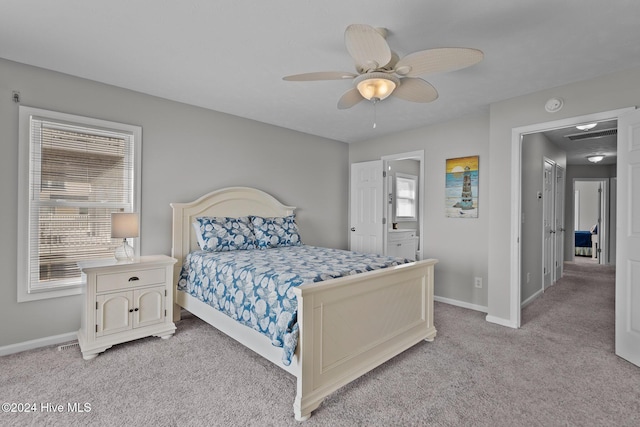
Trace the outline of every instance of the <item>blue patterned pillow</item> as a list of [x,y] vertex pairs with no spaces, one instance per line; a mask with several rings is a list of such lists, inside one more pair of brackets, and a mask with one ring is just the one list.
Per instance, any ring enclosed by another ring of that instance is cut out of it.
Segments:
[[197,219],[197,226],[200,236],[199,241],[201,249],[209,251],[226,251],[256,249],[255,237],[249,217],[232,218],[226,217],[201,217]]
[[252,216],[251,219],[256,240],[256,246],[261,249],[285,246],[293,246],[302,244],[297,225],[295,221],[295,215],[283,217],[277,217],[267,218]]

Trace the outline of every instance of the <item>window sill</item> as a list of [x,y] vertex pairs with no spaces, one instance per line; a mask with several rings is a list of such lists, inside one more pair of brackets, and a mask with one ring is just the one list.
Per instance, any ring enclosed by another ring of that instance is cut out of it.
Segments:
[[83,291],[82,286],[74,286],[74,287],[62,289],[41,291],[28,293],[22,288],[19,289],[17,299],[18,303],[34,301],[48,299],[71,296],[78,295],[82,294]]

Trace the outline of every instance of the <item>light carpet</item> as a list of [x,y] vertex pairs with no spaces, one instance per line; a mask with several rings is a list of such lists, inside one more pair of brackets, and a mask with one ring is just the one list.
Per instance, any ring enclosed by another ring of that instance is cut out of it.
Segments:
[[[38,411],[29,413],[0,413],[0,425],[112,426],[398,426],[640,426],[640,369],[614,355],[614,269],[608,266],[565,264],[565,276],[522,312],[523,326],[516,330],[485,322],[485,314],[441,303],[435,303],[435,319],[438,335],[433,343],[422,342],[328,397],[306,423],[295,422],[292,408],[295,392],[295,378],[191,315],[179,321],[176,335],[168,340],[149,338],[115,346],[91,361],[84,361],[78,348],[60,351],[55,347],[42,348],[0,358],[0,402],[35,403]],[[89,403],[90,412],[69,412],[68,403]],[[42,411],[45,404],[63,405],[63,412]]]

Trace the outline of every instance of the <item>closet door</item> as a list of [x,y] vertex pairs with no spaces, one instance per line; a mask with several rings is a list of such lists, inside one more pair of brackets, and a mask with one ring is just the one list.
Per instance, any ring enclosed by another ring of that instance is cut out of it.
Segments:
[[351,166],[350,205],[350,250],[359,252],[383,254],[383,164],[382,160],[354,163]]
[[556,241],[555,252],[555,267],[554,282],[561,278],[563,273],[564,254],[565,232],[564,220],[565,210],[565,170],[561,167],[556,165],[556,177],[555,200],[555,237]]

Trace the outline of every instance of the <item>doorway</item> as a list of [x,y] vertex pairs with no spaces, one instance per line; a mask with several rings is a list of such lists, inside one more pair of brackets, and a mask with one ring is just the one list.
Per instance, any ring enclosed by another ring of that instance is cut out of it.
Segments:
[[[410,252],[415,253],[414,259],[418,260],[422,259],[423,244],[424,190],[424,175],[423,171],[424,151],[416,151],[386,156],[382,157],[385,174],[384,192],[386,196],[385,223],[383,238],[385,248],[384,255],[400,255],[395,249],[396,245],[412,246]],[[398,180],[415,181],[415,193],[413,214],[404,218],[399,210],[399,202],[402,195],[398,189]],[[411,244],[410,240],[415,240],[416,244]],[[390,249],[393,244],[394,250]],[[410,232],[415,230],[415,234]]]
[[512,194],[514,201],[511,210],[512,237],[511,242],[511,252],[510,309],[514,327],[519,328],[521,324],[521,300],[522,268],[521,264],[523,247],[521,243],[522,233],[522,178],[523,158],[522,154],[523,146],[523,138],[527,135],[578,125],[584,123],[617,120],[620,115],[633,111],[634,107],[587,115],[516,128],[512,129]]
[[[386,254],[390,252],[388,246],[391,235],[397,232],[408,231],[415,231],[414,236],[403,236],[395,235],[391,237],[416,240],[413,259],[422,259],[423,238],[424,198],[424,150],[384,156],[379,160],[351,164],[350,203],[350,250],[355,251]],[[413,199],[415,209],[412,215],[402,213],[396,214],[396,184],[395,179],[398,174],[408,182],[414,180],[415,195]],[[395,244],[404,244],[401,240]],[[394,222],[398,228],[394,230]]]
[[581,262],[588,261],[589,263],[610,264],[610,249],[611,245],[610,238],[612,228],[610,222],[610,195],[608,178],[573,178],[574,206],[574,229],[575,237],[573,241],[574,262]]

